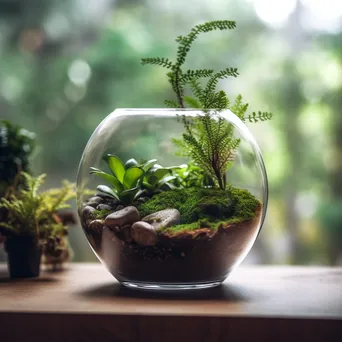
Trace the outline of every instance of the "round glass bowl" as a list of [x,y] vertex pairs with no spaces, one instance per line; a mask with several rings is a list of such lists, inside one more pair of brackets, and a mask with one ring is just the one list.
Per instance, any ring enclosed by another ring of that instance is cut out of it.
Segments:
[[96,255],[118,281],[131,288],[156,289],[190,289],[212,287],[220,284],[245,257],[254,243],[261,228],[266,212],[268,192],[267,176],[261,154],[254,138],[244,123],[229,110],[210,113],[213,127],[218,130],[218,120],[227,130],[228,139],[216,139],[222,131],[213,130],[203,134],[212,134],[212,140],[197,136],[200,142],[198,149],[207,153],[203,158],[211,158],[215,167],[215,143],[237,141],[235,148],[230,150],[222,146],[219,157],[226,162],[223,174],[216,178],[195,160],[179,155],[179,145],[187,132],[186,125],[192,129],[199,118],[207,115],[199,110],[157,109],[117,109],[102,121],[91,137],[85,149],[80,163],[77,181],[77,203],[83,230]]

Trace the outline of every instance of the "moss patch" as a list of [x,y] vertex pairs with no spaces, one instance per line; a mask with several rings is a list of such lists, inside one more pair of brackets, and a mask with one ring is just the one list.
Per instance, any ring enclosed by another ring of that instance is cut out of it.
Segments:
[[108,215],[114,211],[106,210],[95,210],[92,214],[95,219],[103,219]]
[[244,189],[230,188],[224,191],[220,190],[208,189],[191,188],[187,189],[177,189],[164,192],[156,195],[146,202],[139,205],[138,208],[142,217],[167,208],[175,208],[179,210],[181,215],[181,225],[175,226],[170,229],[175,230],[191,230],[204,227],[209,228],[216,229],[222,221],[226,223],[232,221],[232,223],[239,222],[254,218],[258,207],[260,203],[251,193]]

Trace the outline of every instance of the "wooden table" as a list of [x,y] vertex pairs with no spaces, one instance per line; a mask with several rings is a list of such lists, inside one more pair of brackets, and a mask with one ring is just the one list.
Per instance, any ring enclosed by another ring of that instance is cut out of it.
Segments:
[[61,341],[65,342],[141,341],[181,342],[222,341],[342,341],[342,268],[257,266],[238,268],[221,287],[213,289],[179,293],[164,293],[138,292],[121,287],[101,264],[71,264],[66,271],[54,273],[43,272],[40,278],[27,280],[11,281],[7,278],[6,265],[0,265],[0,341]]

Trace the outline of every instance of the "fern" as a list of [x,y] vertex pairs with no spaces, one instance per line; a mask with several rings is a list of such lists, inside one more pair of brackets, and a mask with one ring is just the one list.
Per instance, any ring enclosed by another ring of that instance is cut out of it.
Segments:
[[[238,69],[230,67],[220,71],[215,72],[211,69],[186,70],[182,69],[192,45],[200,34],[216,30],[235,29],[236,25],[235,21],[219,20],[197,25],[185,36],[179,36],[175,39],[178,44],[177,55],[175,61],[163,58],[142,58],[142,64],[153,64],[168,68],[167,77],[176,96],[176,101],[168,100],[164,102],[168,107],[179,108],[189,107],[203,109],[203,114],[191,119],[182,118],[185,129],[182,139],[173,139],[174,143],[179,147],[179,153],[189,158],[203,169],[205,173],[215,181],[215,185],[221,189],[226,189],[226,172],[233,163],[236,151],[240,143],[239,139],[234,138],[234,127],[219,115],[220,111],[229,109],[237,115],[242,121],[257,122],[271,119],[272,114],[267,112],[255,112],[247,115],[248,104],[242,102],[242,96],[238,95],[232,105],[226,93],[222,90],[216,90],[219,81],[231,77],[239,77]],[[185,89],[191,89],[192,96],[185,95]],[[204,86],[201,82],[203,78],[209,78]]]
[[272,118],[272,113],[266,112],[260,112],[260,111],[257,113],[253,112],[251,115],[247,115],[249,116],[243,118],[243,121],[249,120],[249,122],[253,122],[256,123],[260,121],[264,121],[269,120]]
[[183,134],[182,139],[173,139],[173,141],[179,148],[179,154],[189,157],[197,163],[215,182],[216,186],[223,190],[226,188],[226,171],[234,160],[235,152],[240,143],[240,139],[232,138],[233,126],[224,119],[218,115],[213,115],[208,112],[200,116],[195,118],[191,122],[183,120],[186,132]]
[[214,21],[196,25],[187,36],[179,36],[175,39],[178,45],[176,61],[172,63],[169,59],[156,57],[157,58],[142,58],[141,63],[146,64],[158,65],[172,70],[168,73],[169,81],[176,95],[179,107],[184,108],[184,86],[194,78],[208,77],[214,72],[211,70],[191,70],[184,72],[182,68],[192,44],[197,38],[199,34],[216,30],[234,29],[236,25],[235,21],[222,20],[220,21]]
[[35,178],[22,171],[21,175],[24,181],[23,186],[15,193],[10,195],[9,198],[2,198],[0,201],[0,208],[5,208],[8,213],[8,219],[6,223],[1,222],[0,226],[7,234],[26,235],[35,235],[40,238],[44,238],[50,234],[54,224],[59,223],[56,215],[59,210],[69,207],[68,203],[75,195],[75,185],[65,181],[62,187],[48,190],[40,193],[39,190],[45,179],[45,174]]
[[209,77],[213,74],[214,70],[204,69],[202,69],[198,70],[187,70],[185,74],[184,73],[179,81],[185,84],[189,82],[194,79],[198,79],[204,77]]
[[196,99],[192,97],[184,96],[184,102],[192,108],[196,108],[201,109],[202,107],[200,102]]
[[166,68],[170,68],[173,66],[171,62],[166,58],[162,58],[156,57],[158,58],[142,58],[141,62],[142,62],[143,65],[146,64],[158,65]]
[[178,106],[179,106],[177,102],[173,100],[165,100],[164,103],[167,107],[172,108],[178,108]]

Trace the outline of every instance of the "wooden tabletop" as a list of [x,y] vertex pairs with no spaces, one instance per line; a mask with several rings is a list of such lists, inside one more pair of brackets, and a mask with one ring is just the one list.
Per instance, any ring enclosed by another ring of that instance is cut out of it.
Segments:
[[40,278],[34,279],[10,281],[7,276],[6,265],[0,265],[0,341],[5,335],[4,341],[20,341],[27,337],[36,341],[100,341],[227,341],[266,341],[274,339],[278,341],[331,341],[342,341],[342,268],[258,266],[239,267],[220,288],[190,292],[162,293],[137,291],[124,288],[99,264],[70,264],[66,270],[56,273],[43,272]]

